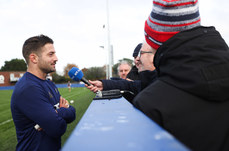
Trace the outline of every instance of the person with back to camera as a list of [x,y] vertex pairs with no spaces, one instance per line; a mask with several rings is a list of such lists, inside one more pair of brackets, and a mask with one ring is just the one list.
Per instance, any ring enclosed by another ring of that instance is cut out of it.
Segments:
[[135,106],[182,142],[193,151],[229,151],[229,111],[228,113],[229,103],[229,48],[220,34],[214,27],[205,27],[200,25],[200,20],[198,4],[198,0],[174,0],[170,1],[164,0],[153,0],[153,8],[151,13],[145,24],[145,38],[148,44],[156,51],[154,59],[154,63],[157,73],[157,80],[144,89],[134,98],[133,103]]
[[75,118],[75,109],[69,105],[68,101],[61,96],[57,88],[53,82],[46,79],[47,73],[56,72],[55,65],[58,60],[53,44],[53,40],[48,37],[43,35],[39,35],[30,38],[26,40],[23,46],[23,55],[25,59],[28,66],[27,72],[23,76],[16,84],[11,99],[11,110],[13,119],[16,129],[17,139],[18,143],[16,147],[17,151],[23,150],[42,151],[56,151],[61,149],[61,137],[65,132],[67,127],[67,123],[71,123]]

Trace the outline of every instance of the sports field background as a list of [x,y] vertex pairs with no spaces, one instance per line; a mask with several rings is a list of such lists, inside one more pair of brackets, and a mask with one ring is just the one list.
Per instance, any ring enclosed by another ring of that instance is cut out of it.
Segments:
[[[11,114],[10,105],[10,101],[13,90],[0,90],[0,151],[14,151],[17,143],[15,126],[14,125]],[[70,124],[68,124],[67,130],[65,134],[62,137],[62,146],[63,146],[65,142],[83,115],[93,99],[95,95],[86,88],[84,87],[80,87],[76,88],[72,88],[71,92],[69,92],[67,88],[58,88],[60,92],[60,94],[70,102],[71,100],[75,101],[71,105],[75,107],[76,111],[76,120]]]

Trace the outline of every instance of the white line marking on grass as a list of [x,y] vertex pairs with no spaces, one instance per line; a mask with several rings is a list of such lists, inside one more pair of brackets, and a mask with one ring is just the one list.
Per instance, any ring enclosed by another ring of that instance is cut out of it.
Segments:
[[68,99],[76,96],[80,94],[81,93],[75,93],[77,94],[72,94],[69,96],[65,96],[65,99]]
[[1,123],[0,122],[0,126],[10,122],[14,119],[11,118],[11,119],[5,121]]

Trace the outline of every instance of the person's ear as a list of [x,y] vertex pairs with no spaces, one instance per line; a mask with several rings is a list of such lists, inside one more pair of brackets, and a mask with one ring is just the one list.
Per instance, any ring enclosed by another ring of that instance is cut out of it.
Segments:
[[34,53],[32,53],[29,55],[29,59],[31,63],[36,64],[37,64],[38,60],[38,56]]

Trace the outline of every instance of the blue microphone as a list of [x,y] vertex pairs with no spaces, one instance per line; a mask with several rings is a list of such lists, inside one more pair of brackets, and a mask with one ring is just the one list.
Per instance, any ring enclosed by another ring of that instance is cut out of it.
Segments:
[[88,86],[92,85],[88,82],[89,81],[82,76],[84,76],[83,72],[79,69],[75,67],[73,67],[68,73],[69,77],[73,80],[78,82],[81,81],[88,85]]

